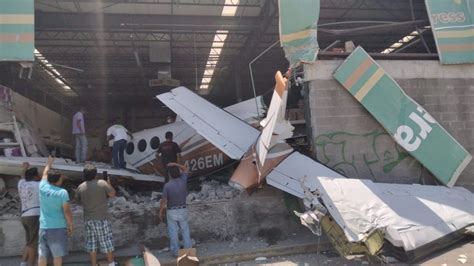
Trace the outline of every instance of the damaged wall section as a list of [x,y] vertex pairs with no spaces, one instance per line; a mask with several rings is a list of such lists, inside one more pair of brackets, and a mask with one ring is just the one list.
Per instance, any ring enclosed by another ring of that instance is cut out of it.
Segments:
[[[351,178],[368,178],[378,182],[412,183],[425,182],[429,184],[435,182],[433,176],[418,162],[404,151],[369,113],[333,77],[334,71],[342,64],[342,60],[321,60],[312,65],[305,65],[305,78],[308,82],[310,111],[314,148],[317,159]],[[440,124],[472,154],[474,149],[474,65],[464,65],[441,66],[438,61],[422,61],[410,60],[398,61],[379,60],[378,63],[397,81],[407,94],[426,109]],[[465,187],[474,191],[474,164],[470,163],[461,175],[456,185]]]

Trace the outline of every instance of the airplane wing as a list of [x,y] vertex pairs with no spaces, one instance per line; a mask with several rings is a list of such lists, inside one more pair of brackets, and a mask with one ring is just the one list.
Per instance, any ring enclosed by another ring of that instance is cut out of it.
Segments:
[[395,246],[400,247],[407,251],[413,250],[440,239],[454,232],[474,224],[474,209],[472,203],[474,199],[473,193],[461,187],[449,188],[442,186],[433,186],[413,184],[394,184],[376,183],[366,179],[352,179],[346,178],[333,170],[295,151],[277,166],[266,178],[267,183],[303,199],[309,195],[304,190],[310,191],[313,196],[318,198],[323,204],[334,220],[342,229],[349,242],[363,242],[370,233],[379,230],[383,231],[385,239]]
[[210,103],[201,97],[184,87],[178,87],[167,93],[158,95],[157,98],[165,104],[201,135],[214,145],[220,149],[232,159],[240,159],[248,149],[255,141],[261,132],[238,118],[216,106]]
[[[37,167],[40,173],[48,161],[46,157],[0,157],[0,173],[7,175],[12,175],[19,176],[22,172],[22,166],[23,162],[28,162],[31,167]],[[127,177],[131,178],[137,181],[158,182],[164,183],[165,179],[161,176],[155,175],[149,175],[139,174],[130,170],[122,169],[112,169],[109,164],[97,163],[91,162],[97,167],[97,171],[100,175],[103,171],[107,171],[108,175],[114,176]],[[63,174],[68,177],[82,179],[83,173],[84,165],[78,164],[70,160],[60,158],[56,158],[51,168],[58,170]]]

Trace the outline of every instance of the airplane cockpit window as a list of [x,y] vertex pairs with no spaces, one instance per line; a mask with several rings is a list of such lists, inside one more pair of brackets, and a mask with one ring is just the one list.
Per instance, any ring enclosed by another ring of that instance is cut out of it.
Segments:
[[135,146],[133,142],[129,142],[127,145],[126,149],[126,153],[129,155],[130,155],[134,152]]
[[159,148],[160,143],[160,139],[156,136],[154,137],[150,140],[150,144],[151,148],[155,150]]
[[144,152],[146,149],[147,143],[145,139],[143,139],[139,141],[137,145],[138,149],[140,152]]

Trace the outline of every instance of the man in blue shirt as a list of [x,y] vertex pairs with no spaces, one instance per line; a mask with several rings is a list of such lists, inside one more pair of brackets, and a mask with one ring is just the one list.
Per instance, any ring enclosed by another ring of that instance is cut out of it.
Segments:
[[190,234],[188,222],[188,212],[186,208],[186,200],[188,192],[187,190],[188,168],[183,165],[171,162],[167,164],[167,166],[171,179],[164,185],[162,198],[160,202],[160,220],[163,221],[165,210],[167,209],[166,214],[168,230],[170,241],[170,250],[174,256],[178,255],[179,244],[178,239],[178,231],[180,227],[184,244],[184,248],[192,248],[192,244]]
[[69,197],[67,191],[60,187],[63,182],[63,178],[59,172],[55,170],[51,170],[51,166],[55,158],[50,156],[43,172],[42,179],[39,186],[40,212],[39,248],[39,266],[47,266],[47,259],[49,252],[53,257],[54,266],[58,266],[62,265],[62,257],[68,254],[68,235],[72,235],[73,227],[72,213],[69,203]]

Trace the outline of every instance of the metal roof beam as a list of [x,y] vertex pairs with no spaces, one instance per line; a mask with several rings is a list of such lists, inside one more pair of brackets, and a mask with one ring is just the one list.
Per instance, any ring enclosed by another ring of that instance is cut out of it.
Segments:
[[226,30],[230,31],[237,30],[245,30],[250,31],[259,27],[257,18],[251,17],[245,17],[243,20],[238,17],[212,16],[194,16],[172,15],[147,15],[115,14],[79,13],[37,12],[35,18],[35,23],[36,31],[62,30],[93,30],[98,31],[136,29],[185,30]]

